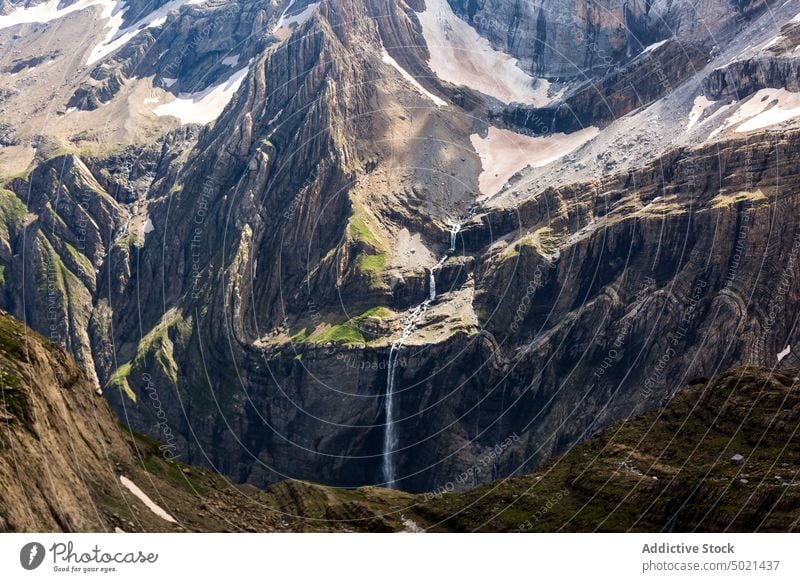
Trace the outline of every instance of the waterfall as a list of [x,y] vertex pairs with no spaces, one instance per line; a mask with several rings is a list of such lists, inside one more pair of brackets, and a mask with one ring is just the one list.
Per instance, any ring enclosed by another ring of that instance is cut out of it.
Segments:
[[555,133],[558,114],[561,108],[561,105],[559,105],[554,112],[551,124],[550,133],[550,135],[554,135]]
[[449,252],[452,252],[456,250],[457,236],[461,229],[461,223],[449,221],[450,239],[450,245]]
[[428,299],[414,309],[406,319],[403,330],[400,336],[392,345],[390,349],[387,374],[387,385],[385,399],[386,418],[384,432],[384,443],[382,455],[382,470],[385,488],[394,488],[396,483],[396,470],[393,456],[393,452],[398,446],[399,440],[394,418],[395,413],[394,406],[394,398],[396,378],[396,370],[399,359],[400,351],[405,342],[415,330],[419,318],[426,312],[432,301]]
[[[394,488],[396,484],[396,469],[392,452],[399,446],[399,437],[395,423],[395,402],[394,402],[397,366],[400,352],[405,342],[415,331],[418,321],[436,299],[437,295],[436,284],[436,273],[448,258],[450,253],[456,250],[457,236],[461,229],[462,222],[447,220],[450,233],[450,249],[430,271],[429,276],[429,297],[412,311],[406,319],[401,335],[391,346],[389,354],[385,400],[385,410],[386,414],[382,460],[382,472],[384,484],[387,488]],[[466,218],[474,216],[476,209],[472,207]]]
[[383,471],[383,476],[386,488],[394,488],[396,479],[394,463],[392,457],[392,451],[397,447],[398,441],[396,427],[394,421],[394,404],[393,400],[395,379],[395,370],[399,355],[399,342],[395,342],[390,349],[389,359],[385,409],[386,409],[386,418],[384,443],[382,459]]
[[442,266],[449,256],[446,253],[435,266],[431,268],[429,277],[430,287],[429,298],[428,302],[431,303],[436,299],[437,295],[435,274]]

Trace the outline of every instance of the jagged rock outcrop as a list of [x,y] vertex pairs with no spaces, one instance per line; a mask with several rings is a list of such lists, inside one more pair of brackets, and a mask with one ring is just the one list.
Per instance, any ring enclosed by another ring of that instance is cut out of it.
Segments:
[[704,80],[704,93],[709,99],[716,100],[726,98],[743,99],[764,88],[780,88],[795,92],[800,92],[800,59],[793,52],[800,42],[800,22],[790,21],[781,28],[780,34],[752,53],[736,59],[725,66],[714,70]]
[[14,200],[9,190],[7,198],[7,243],[9,251],[3,265],[7,283],[4,288],[5,300],[10,310],[54,341],[64,342],[97,384],[90,340],[87,331],[97,284],[97,273],[116,232],[125,221],[125,211],[100,185],[80,158],[71,154],[57,156],[39,166],[28,177],[14,179],[7,185],[13,192]]

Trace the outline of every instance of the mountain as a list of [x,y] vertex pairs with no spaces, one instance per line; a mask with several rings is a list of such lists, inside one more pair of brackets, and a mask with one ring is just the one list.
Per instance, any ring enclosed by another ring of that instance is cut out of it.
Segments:
[[710,0],[696,7],[690,2],[423,0],[132,2],[4,5],[0,22],[3,124],[0,254],[3,276],[0,305],[34,329],[67,348],[126,425],[162,441],[165,424],[180,459],[261,488],[293,478],[350,488],[381,484],[412,493],[430,492],[474,466],[498,444],[514,437],[464,489],[512,474],[529,473],[630,416],[660,408],[691,380],[745,365],[789,367],[798,341],[798,213],[798,3]]
[[134,532],[215,531],[388,531],[405,529],[399,511],[412,496],[387,490],[377,500],[370,490],[348,492],[300,482],[286,482],[264,493],[251,486],[236,485],[212,471],[183,464],[174,458],[175,449],[129,430],[118,422],[117,417],[64,348],[25,328],[22,324],[3,312],[0,316],[0,369],[1,373],[0,430],[0,531]]
[[418,496],[383,488],[335,489],[298,481],[286,481],[262,491],[248,485],[237,485],[211,471],[179,462],[168,440],[160,444],[125,427],[63,347],[48,341],[4,313],[0,314],[0,420],[4,424],[0,436],[0,531],[520,531],[795,531],[800,523],[797,482],[798,452],[796,429],[799,411],[796,371],[771,371],[755,368],[736,369],[714,380],[698,379],[673,398],[663,410],[642,415],[607,429],[532,475],[508,477],[461,494],[451,492],[458,484],[490,470],[492,458],[516,442],[516,435],[500,443],[468,472],[452,476],[433,491]]

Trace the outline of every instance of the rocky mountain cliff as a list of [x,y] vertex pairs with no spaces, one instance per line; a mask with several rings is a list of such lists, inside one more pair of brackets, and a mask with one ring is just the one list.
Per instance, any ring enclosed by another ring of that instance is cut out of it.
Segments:
[[334,489],[290,480],[261,491],[251,486],[238,486],[205,469],[188,466],[175,459],[173,445],[155,442],[124,427],[67,352],[2,312],[0,330],[0,532],[45,531],[151,531],[631,531],[793,531],[798,527],[796,430],[798,407],[794,374],[751,368],[733,371],[713,381],[699,379],[673,399],[664,410],[635,418],[605,431],[533,475],[507,478],[463,494],[451,492],[474,474],[490,471],[491,459],[516,442],[517,435],[507,438],[466,472],[453,475],[432,492],[417,496],[393,490],[368,487],[354,490]]
[[[8,87],[3,107],[15,122],[5,133],[0,239],[4,307],[40,332],[68,348],[127,425],[160,440],[165,424],[183,461],[215,468],[236,481],[265,486],[291,477],[347,487],[382,484],[413,492],[432,491],[513,436],[512,442],[461,489],[538,467],[614,423],[664,404],[691,379],[742,365],[789,366],[798,339],[797,232],[798,157],[796,23],[794,3],[710,1],[696,10],[684,2],[548,2],[330,0],[323,2],[251,2],[155,3],[136,9],[137,34],[125,37],[127,22],[109,38],[104,18],[78,11],[48,23],[0,23]],[[103,34],[79,42],[80,59],[48,102],[55,68],[26,61],[42,51],[24,32],[36,27],[57,39],[84,18]],[[41,92],[41,109],[28,103]]]
[[212,471],[186,465],[174,459],[175,448],[130,431],[118,422],[116,415],[63,348],[30,331],[5,313],[0,313],[0,516],[0,532],[64,531],[69,532],[290,531],[403,531],[409,529],[402,512],[413,500],[412,496],[394,491],[340,491],[300,482],[287,482],[264,492],[249,486],[236,486]]

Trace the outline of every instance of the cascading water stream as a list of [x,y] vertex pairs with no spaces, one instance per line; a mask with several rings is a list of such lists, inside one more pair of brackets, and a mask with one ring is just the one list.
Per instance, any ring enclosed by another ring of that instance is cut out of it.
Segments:
[[406,319],[401,336],[391,345],[387,370],[387,385],[385,399],[385,407],[386,415],[384,441],[382,457],[382,469],[384,486],[388,488],[394,488],[396,484],[396,469],[394,463],[393,452],[398,446],[399,440],[394,419],[394,397],[396,378],[396,369],[401,348],[415,330],[419,319],[436,299],[436,273],[448,258],[450,253],[456,250],[457,236],[461,229],[462,222],[448,221],[450,233],[450,249],[430,271],[429,276],[429,298],[414,309]]
[[439,262],[430,270],[429,279],[429,302],[434,302],[437,296],[436,283],[436,273],[442,266],[449,256],[446,253]]
[[391,346],[389,356],[385,407],[386,413],[384,444],[382,458],[382,465],[384,486],[388,488],[394,488],[396,480],[396,472],[392,453],[397,447],[399,442],[394,419],[394,392],[397,364],[402,346],[415,330],[418,320],[427,310],[431,302],[430,298],[419,305],[409,314],[400,337]]
[[384,446],[382,459],[383,467],[383,477],[385,482],[385,486],[389,488],[394,488],[396,479],[395,468],[392,461],[391,452],[397,447],[398,441],[396,428],[394,422],[394,404],[393,399],[395,376],[395,369],[399,353],[399,346],[397,342],[391,346],[388,365],[388,374],[386,398],[386,420]]
[[460,231],[462,226],[462,222],[449,222],[450,234],[450,245],[449,252],[454,252],[456,249],[457,240],[457,236]]

